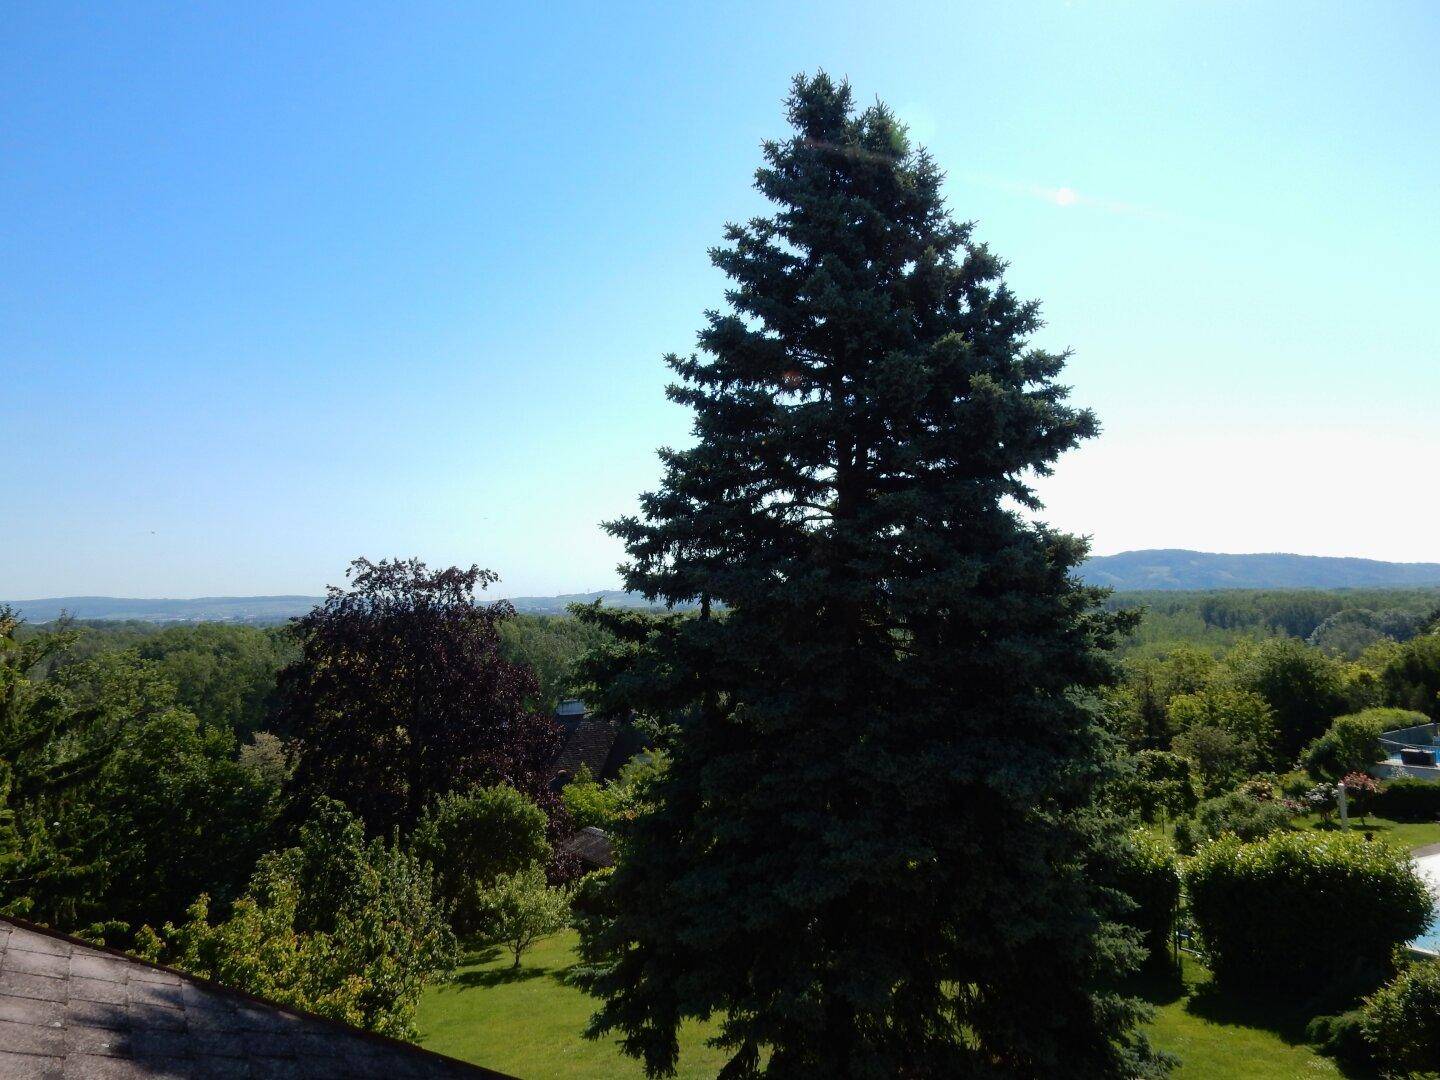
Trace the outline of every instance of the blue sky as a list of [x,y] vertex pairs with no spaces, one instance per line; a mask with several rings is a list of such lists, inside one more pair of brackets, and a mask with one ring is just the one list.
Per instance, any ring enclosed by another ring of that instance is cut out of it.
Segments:
[[1440,329],[1440,10],[1430,4],[1045,2],[983,4],[9,5],[0,42],[0,483],[0,597],[318,592],[356,555],[417,554],[434,563],[480,563],[502,573],[501,595],[612,587],[621,552],[596,523],[628,510],[658,476],[654,447],[685,441],[687,414],[663,400],[663,352],[686,349],[724,284],[705,258],[725,222],[762,209],[749,185],[761,138],[784,134],[781,104],[791,74],[823,67],[893,105],[948,169],[951,208],[1011,263],[1011,283],[1046,306],[1042,343],[1076,350],[1067,378],[1106,430],[1042,485],[1049,521],[1092,536],[1097,552],[1159,546],[1440,560]]

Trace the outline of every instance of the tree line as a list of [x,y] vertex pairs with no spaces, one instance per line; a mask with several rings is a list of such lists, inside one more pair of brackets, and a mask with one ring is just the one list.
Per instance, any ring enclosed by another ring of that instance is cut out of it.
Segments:
[[529,665],[508,658],[516,640],[541,653],[558,694],[577,641],[594,640],[595,630],[560,631],[550,643],[536,621],[507,648],[504,633],[516,616],[508,605],[484,603],[476,596],[494,577],[478,568],[431,570],[415,560],[355,562],[348,587],[331,589],[322,605],[283,628],[205,625],[164,628],[23,627],[13,613],[0,611],[0,910],[139,951],[272,998],[392,1034],[408,1035],[421,986],[454,964],[458,939],[553,924],[557,900],[575,869],[557,850],[573,826],[548,773],[560,741],[539,677]]

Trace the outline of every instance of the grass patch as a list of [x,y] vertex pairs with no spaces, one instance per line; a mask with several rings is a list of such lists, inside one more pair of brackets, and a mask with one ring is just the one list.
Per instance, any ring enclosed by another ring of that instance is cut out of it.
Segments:
[[[1401,822],[1374,816],[1367,817],[1362,824],[1360,819],[1352,815],[1349,825],[1352,831],[1373,833],[1375,837],[1409,849],[1429,844],[1440,842],[1440,822]],[[1329,830],[1338,829],[1338,820],[1325,824],[1314,814],[1297,817],[1294,821],[1295,828],[1313,830]]]
[[[1408,849],[1440,842],[1440,822],[1402,822],[1370,815],[1362,826],[1359,818],[1351,816],[1350,830],[1359,833],[1371,832],[1375,837]],[[1317,814],[1305,814],[1292,818],[1290,828],[1302,831],[1333,831],[1339,828],[1338,819],[1334,818],[1328,823],[1322,822]],[[1150,834],[1174,841],[1174,822],[1165,824],[1153,823],[1142,826]]]
[[[564,977],[575,962],[576,933],[569,930],[541,940],[526,954],[520,969],[512,971],[510,954],[492,948],[470,955],[448,982],[428,987],[420,1001],[417,1018],[421,1046],[527,1080],[555,1078],[642,1078],[643,1070],[637,1062],[621,1054],[613,1040],[589,1041],[580,1036],[595,1008],[595,1000],[565,983]],[[690,1080],[715,1077],[727,1058],[704,1043],[719,1025],[688,1024],[681,1031],[678,1076]]]
[[[449,982],[429,987],[420,1002],[418,1022],[424,1047],[529,1080],[556,1078],[643,1077],[639,1064],[621,1054],[613,1041],[591,1042],[579,1036],[593,1009],[593,1001],[563,981],[574,960],[575,933],[567,931],[539,941],[517,972],[498,949],[470,955]],[[1304,1045],[1304,1027],[1310,1016],[1301,1008],[1271,999],[1253,1003],[1216,992],[1200,962],[1185,956],[1180,973],[1170,976],[1148,976],[1132,980],[1125,988],[1156,1006],[1156,1017],[1147,1029],[1155,1045],[1182,1058],[1173,1080],[1227,1080],[1241,1076],[1258,1080],[1365,1076],[1348,1072]],[[724,1062],[724,1055],[704,1045],[715,1025],[689,1025],[682,1031],[679,1076],[691,1080],[714,1077]]]
[[1180,972],[1166,976],[1147,975],[1129,982],[1124,989],[1152,1003],[1157,1014],[1146,1030],[1154,1045],[1182,1059],[1171,1080],[1218,1080],[1244,1076],[1250,1080],[1294,1080],[1317,1077],[1368,1077],[1374,1074],[1343,1070],[1335,1061],[1316,1053],[1304,1044],[1304,1028],[1310,1017],[1308,1011],[1274,997],[1251,1001],[1220,993],[1210,982],[1209,972],[1193,957],[1184,956]]

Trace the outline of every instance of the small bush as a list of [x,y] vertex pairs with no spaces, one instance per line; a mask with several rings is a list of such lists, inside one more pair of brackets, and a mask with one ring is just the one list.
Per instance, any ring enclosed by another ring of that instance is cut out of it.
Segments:
[[1255,799],[1251,792],[1237,791],[1201,802],[1197,812],[1195,822],[1197,839],[1215,840],[1225,835],[1233,835],[1244,841],[1254,841],[1286,828],[1290,816],[1284,805],[1270,797],[1263,800]]
[[1440,964],[1430,961],[1420,961],[1411,965],[1364,1002],[1362,1009],[1364,1032],[1386,1074],[1393,1076],[1434,1075],[1440,1068]]
[[1359,1008],[1339,1014],[1315,1017],[1306,1027],[1306,1039],[1320,1053],[1333,1058],[1343,1065],[1359,1070],[1370,1068],[1375,1064],[1375,1053],[1364,1026],[1364,1013]]
[[1413,822],[1427,822],[1440,820],[1440,783],[1415,779],[1404,778],[1387,781],[1372,799],[1370,809],[1375,815],[1398,821]]
[[1404,852],[1387,844],[1368,843],[1357,835],[1283,832],[1249,845],[1232,836],[1201,847],[1183,869],[1191,910],[1216,981],[1238,988],[1280,989],[1304,995],[1311,1000],[1342,1000],[1370,990],[1391,974],[1393,949],[1418,935],[1430,922],[1432,898]]
[[1097,883],[1122,893],[1135,906],[1120,918],[1123,923],[1142,932],[1141,944],[1147,951],[1149,967],[1163,967],[1168,961],[1167,949],[1172,935],[1180,897],[1180,877],[1175,849],[1168,842],[1136,829],[1094,866],[1093,875]]
[[1200,832],[1197,824],[1193,818],[1183,818],[1175,822],[1172,840],[1177,851],[1183,857],[1193,855],[1199,844],[1205,838]]
[[1277,785],[1283,797],[1292,800],[1302,800],[1307,792],[1314,786],[1314,780],[1306,773],[1300,770],[1296,770],[1279,776]]
[[1370,719],[1377,723],[1383,732],[1387,732],[1424,725],[1431,721],[1425,713],[1409,709],[1386,707],[1378,707],[1365,710],[1356,715]]

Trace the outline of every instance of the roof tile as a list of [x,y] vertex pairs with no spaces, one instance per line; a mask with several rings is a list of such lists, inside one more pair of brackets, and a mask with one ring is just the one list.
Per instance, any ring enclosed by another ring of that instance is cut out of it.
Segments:
[[78,977],[72,975],[66,982],[69,1000],[83,1000],[124,1006],[128,999],[127,987],[124,983],[98,979]]
[[63,1027],[84,1026],[124,1031],[130,1029],[130,1019],[126,1008],[108,1004],[77,999],[73,999],[66,1005],[63,1016]]
[[6,970],[0,972],[0,997],[25,997],[60,1002],[67,999],[67,980]]
[[70,957],[49,953],[18,950],[8,952],[0,963],[4,970],[60,978],[67,976],[70,962]]
[[0,1049],[0,1075],[9,1080],[58,1080],[61,1076],[61,1062],[59,1058],[17,1053]]
[[61,1002],[22,997],[0,997],[0,1020],[37,1025],[63,1026],[64,1006]]
[[15,1053],[56,1056],[62,1052],[64,1043],[64,1033],[62,1029],[47,1025],[33,1025],[11,1021],[0,1021],[0,1047]]
[[9,949],[65,956],[71,955],[73,949],[70,943],[20,928],[15,926],[9,939]]
[[112,1057],[132,1057],[133,1042],[130,1032],[109,1027],[78,1025],[65,1027],[63,1044],[66,1056],[83,1055],[96,1055]]

